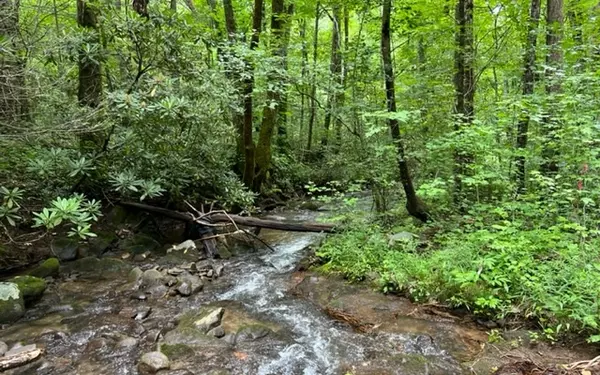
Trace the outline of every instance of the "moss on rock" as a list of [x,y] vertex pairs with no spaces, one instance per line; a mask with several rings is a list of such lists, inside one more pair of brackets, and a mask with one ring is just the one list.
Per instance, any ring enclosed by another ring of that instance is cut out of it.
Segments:
[[40,278],[51,277],[55,277],[59,275],[60,261],[56,258],[49,258],[29,273],[29,275]]
[[8,281],[17,285],[22,295],[25,302],[29,304],[30,303],[39,300],[42,296],[46,288],[46,284],[45,280],[37,277],[31,276],[18,276]]

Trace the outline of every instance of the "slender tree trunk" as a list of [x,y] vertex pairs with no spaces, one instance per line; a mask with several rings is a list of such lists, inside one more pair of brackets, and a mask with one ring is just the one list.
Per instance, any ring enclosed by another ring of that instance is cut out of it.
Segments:
[[[523,96],[526,100],[534,93],[535,83],[536,56],[538,29],[541,10],[541,0],[531,0],[527,38],[524,56],[524,68],[522,80],[523,90]],[[524,153],[527,147],[529,126],[530,118],[529,114],[524,114],[522,118],[519,120],[517,132],[517,148],[520,154],[516,157],[516,179],[518,191],[522,193],[525,192],[526,184],[526,168],[525,170],[526,159]]]
[[[412,181],[405,154],[404,146],[399,127],[399,123],[396,119],[390,118],[388,122],[393,140],[397,150],[398,158],[398,165],[400,174],[400,178],[405,192],[407,201],[406,206],[409,214],[425,222],[429,220],[430,216],[425,206],[416,194]],[[392,0],[384,0],[383,5],[381,41],[381,50],[383,62],[387,105],[387,109],[390,114],[396,112],[395,83],[391,51],[390,18],[392,4]]]
[[[289,117],[288,110],[289,110],[288,105],[289,98],[286,84],[283,90],[279,112],[277,127],[277,144],[280,150],[284,153],[289,153],[290,146],[288,138],[288,129],[287,129]],[[284,73],[288,71],[288,51],[291,33],[291,25],[290,21],[294,12],[294,5],[289,3],[286,13],[286,21],[284,22],[283,43],[281,50],[282,56],[282,65]],[[283,78],[282,82],[286,81],[288,77],[281,77]]]
[[558,173],[558,161],[557,159],[558,147],[557,148],[558,138],[557,134],[558,130],[557,120],[550,109],[556,101],[556,96],[562,91],[561,84],[558,72],[562,67],[563,56],[561,44],[564,18],[563,13],[563,0],[547,0],[546,29],[546,45],[547,49],[546,62],[546,91],[548,98],[548,107],[547,112],[544,118],[544,133],[546,136],[542,153],[544,161],[541,167],[542,172],[547,175]]
[[[241,175],[243,175],[245,170],[245,159],[244,130],[244,114],[234,109],[232,116],[234,125],[238,131],[237,144],[237,161],[236,166],[237,172]],[[233,46],[237,40],[237,28],[235,16],[231,0],[223,0],[223,4],[225,19],[225,26],[230,46]],[[228,56],[234,52],[230,50],[226,53],[220,53],[221,62],[225,64],[228,77],[233,81],[236,86],[243,82],[239,68],[229,65]]]
[[[149,0],[132,0],[132,4],[135,11],[142,17],[149,19],[148,6]],[[81,1],[86,1],[84,0],[78,0]]]
[[280,120],[284,86],[281,85],[284,78],[281,74],[281,69],[285,69],[285,61],[287,48],[285,38],[287,19],[288,19],[284,5],[284,0],[272,0],[272,7],[271,30],[272,36],[271,43],[272,55],[276,60],[275,66],[268,73],[267,79],[271,83],[267,92],[267,101],[263,111],[263,120],[260,129],[258,142],[255,155],[256,171],[254,182],[254,191],[259,192],[266,179],[271,163],[271,149],[273,134]]
[[25,119],[27,115],[27,94],[25,88],[25,61],[20,57],[18,37],[19,31],[19,0],[0,0],[0,39],[6,42],[4,51],[0,52],[0,130],[5,130],[2,125],[11,123],[15,124]]
[[[457,28],[456,33],[455,70],[455,75],[454,80],[456,96],[455,103],[455,131],[460,135],[465,128],[471,126],[474,118],[474,103],[475,87],[474,64],[473,25],[473,0],[459,0],[456,9],[455,19]],[[454,199],[457,204],[461,203],[463,199],[462,182],[463,176],[467,175],[473,157],[467,150],[457,147],[454,154],[455,169],[454,173],[455,183],[455,192]]]
[[170,9],[173,11],[177,11],[177,0],[170,0]]
[[327,109],[324,125],[324,133],[321,142],[322,146],[327,146],[329,141],[329,136],[332,119],[336,112],[338,103],[335,102],[339,97],[339,90],[341,90],[342,68],[340,40],[340,6],[334,3],[332,17],[333,27],[332,32],[330,68],[331,78],[334,83],[331,87],[328,98]]
[[306,83],[306,79],[308,71],[308,51],[306,39],[306,32],[307,24],[305,19],[300,19],[300,38],[302,41],[302,51],[301,49],[302,63],[301,75],[302,85],[301,100],[299,132],[299,139],[302,139],[303,130],[304,130],[305,115],[306,93],[307,86]]
[[315,16],[315,21],[313,37],[313,55],[312,74],[311,97],[311,111],[309,119],[308,130],[307,151],[310,152],[311,150],[313,135],[314,125],[316,120],[317,110],[316,93],[317,89],[316,82],[317,72],[318,50],[319,25],[320,17],[320,4],[318,1],[316,5]]
[[[253,137],[253,101],[254,79],[254,67],[252,62],[247,61],[246,66],[247,70],[244,75],[243,84],[244,107],[243,124],[244,166],[243,180],[247,187],[253,187],[255,176],[255,147]],[[254,4],[253,21],[253,28],[250,45],[250,50],[255,50],[259,45],[263,14],[263,0],[255,0]]]

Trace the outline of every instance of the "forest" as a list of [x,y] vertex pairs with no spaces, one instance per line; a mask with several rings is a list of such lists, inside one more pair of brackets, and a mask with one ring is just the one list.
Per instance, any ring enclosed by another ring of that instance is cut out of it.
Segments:
[[44,260],[39,246],[60,235],[85,243],[98,239],[97,226],[107,219],[107,209],[122,200],[185,211],[187,206],[209,205],[239,216],[258,215],[297,202],[302,208],[330,210],[326,220],[337,226],[315,251],[315,267],[320,273],[340,275],[353,282],[370,282],[383,293],[405,297],[414,302],[465,310],[492,328],[520,323],[532,330],[532,337],[552,343],[575,339],[600,343],[600,3],[594,0],[150,0],[0,0],[0,269],[13,270]]

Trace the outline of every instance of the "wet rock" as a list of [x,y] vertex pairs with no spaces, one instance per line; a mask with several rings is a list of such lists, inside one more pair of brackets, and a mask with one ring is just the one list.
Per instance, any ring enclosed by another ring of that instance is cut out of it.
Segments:
[[210,336],[213,336],[219,338],[221,338],[225,336],[225,332],[223,328],[224,327],[219,326],[212,329],[206,333]]
[[147,295],[143,292],[135,292],[137,293],[133,293],[130,298],[136,300],[145,300],[147,299]]
[[42,278],[51,277],[58,277],[59,273],[60,264],[58,258],[50,258],[46,260],[32,271],[28,273],[31,276]]
[[170,368],[170,362],[167,356],[160,352],[151,352],[143,355],[140,360],[138,366],[139,373],[142,375],[154,374],[161,370],[165,370]]
[[136,283],[141,280],[144,273],[139,267],[134,267],[130,272],[128,276],[128,281],[132,283]]
[[46,289],[46,284],[45,280],[37,277],[31,276],[18,276],[8,281],[17,285],[21,293],[26,304],[30,304],[40,299]]
[[0,341],[0,356],[4,356],[4,354],[8,351],[8,347],[6,343],[2,341]]
[[124,337],[117,343],[117,347],[124,348],[130,348],[134,347],[138,345],[138,340],[134,339],[136,338],[128,337]]
[[224,267],[223,265],[218,265],[214,267],[215,275],[217,277],[221,277],[223,273]]
[[165,283],[168,287],[171,287],[177,284],[178,283],[178,279],[176,277],[170,276],[168,276],[164,279],[166,280]]
[[175,246],[167,251],[168,253],[172,251],[187,251],[197,249],[196,244],[191,240],[187,240]]
[[165,296],[166,296],[169,291],[169,289],[164,285],[153,285],[155,286],[148,287],[145,291],[146,294],[151,296],[153,298],[161,298]]
[[194,263],[191,268],[193,272],[194,271],[200,273],[208,272],[208,271],[213,269],[212,261],[208,260],[205,260]]
[[220,325],[225,310],[220,307],[213,310],[206,315],[202,318],[198,320],[193,323],[196,328],[201,332],[205,333],[214,328]]
[[228,333],[222,338],[223,340],[224,341],[233,346],[236,342],[236,334],[232,333]]
[[213,270],[209,270],[206,275],[208,278],[212,278],[214,274],[214,271]]
[[223,246],[218,246],[217,249],[217,254],[218,258],[223,259],[229,259],[233,256],[229,249],[227,247]]
[[146,287],[148,287],[158,285],[163,285],[165,281],[165,278],[163,274],[159,271],[155,269],[151,269],[143,272],[142,279],[142,285]]
[[269,328],[259,324],[252,325],[243,327],[237,332],[236,337],[236,343],[256,341],[257,340],[267,336],[274,331],[269,329]]
[[28,345],[22,346],[15,347],[7,352],[5,354],[3,357],[0,357],[0,372],[6,370],[17,367],[22,366],[33,361],[38,358],[43,354],[43,350],[35,345]]
[[134,319],[139,321],[142,320],[146,319],[150,314],[152,311],[152,309],[153,308],[144,306],[144,307],[139,308],[136,312],[134,316]]
[[194,349],[184,344],[161,344],[159,349],[161,353],[165,354],[169,358],[172,360],[176,360],[187,357],[192,357],[195,353]]
[[162,341],[164,344],[173,345],[180,344],[185,345],[199,351],[205,350],[208,348],[225,349],[229,347],[229,344],[217,338],[207,335],[200,330],[196,329],[193,327],[182,327],[180,326],[175,329],[166,333]]
[[168,274],[172,276],[178,276],[184,273],[185,272],[183,269],[176,267],[175,267],[168,270],[167,273]]
[[24,300],[21,292],[17,284],[13,283],[1,282],[0,285],[0,324],[11,323],[17,320],[23,316],[25,312]]
[[203,289],[203,282],[198,276],[194,276],[189,274],[185,274],[178,277],[178,281],[179,285],[178,284],[177,291],[183,296],[189,296],[195,294],[199,292]]
[[87,257],[75,261],[64,266],[65,271],[79,274],[82,279],[93,280],[112,280],[116,278],[125,277],[132,267],[119,259],[111,258],[104,258],[100,259],[92,257]]
[[112,231],[99,231],[101,232],[96,232],[97,236],[89,241],[89,247],[88,256],[95,256],[99,257],[106,253],[112,246],[116,244],[119,239],[116,234]]
[[78,253],[79,243],[77,240],[70,238],[59,238],[52,241],[51,247],[53,252],[60,261],[71,261],[77,259]]
[[154,252],[160,249],[161,246],[160,243],[153,238],[149,236],[144,234],[138,233],[120,243],[119,246],[124,251],[134,254],[142,254],[148,251],[150,252]]

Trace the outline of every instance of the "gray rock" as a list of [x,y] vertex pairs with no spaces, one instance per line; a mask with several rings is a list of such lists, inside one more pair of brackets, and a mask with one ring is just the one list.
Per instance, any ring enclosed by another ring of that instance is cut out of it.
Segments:
[[142,292],[137,292],[133,294],[132,294],[130,298],[136,300],[146,300],[147,298],[146,294]]
[[22,294],[17,284],[13,283],[1,282],[0,285],[0,324],[11,323],[17,320],[23,316],[25,312],[24,301]]
[[182,296],[186,297],[191,295],[192,293],[192,289],[190,285],[186,282],[182,282],[177,288],[177,292]]
[[145,293],[150,295],[153,298],[161,298],[165,296],[169,291],[169,290],[165,285],[159,284],[160,285],[156,285],[146,288]]
[[236,334],[232,333],[228,333],[223,337],[223,341],[224,341],[229,344],[233,346],[236,342]]
[[136,312],[134,319],[139,321],[140,320],[146,319],[150,314],[153,308],[146,306],[143,307],[139,308]]
[[144,272],[138,267],[134,267],[130,272],[128,276],[128,281],[134,283],[135,283],[139,282],[142,278],[144,274]]
[[146,287],[149,287],[157,285],[163,285],[165,281],[165,276],[159,271],[155,269],[151,269],[145,271],[142,276],[142,285]]
[[145,375],[154,374],[161,370],[166,370],[170,368],[170,362],[168,358],[163,353],[157,352],[151,352],[143,355],[140,360],[138,364],[138,370],[141,375]]
[[51,247],[53,252],[60,261],[71,261],[77,259],[78,253],[79,243],[77,240],[70,238],[59,238],[52,241]]
[[188,240],[175,246],[167,252],[174,251],[185,251],[193,249],[197,249],[196,245],[193,240]]
[[223,273],[224,267],[223,265],[218,265],[214,267],[215,272],[215,276],[217,277],[221,277]]
[[204,285],[201,279],[197,276],[191,275],[186,273],[178,277],[179,286],[178,286],[177,290],[181,295],[185,296],[189,296],[195,294],[199,292],[203,289]]
[[29,273],[30,277],[31,276],[42,278],[51,277],[55,277],[59,275],[59,271],[60,265],[58,258],[49,258]]
[[207,334],[214,337],[221,338],[225,336],[225,332],[223,328],[224,327],[219,326],[210,330]]
[[138,340],[134,339],[136,338],[128,337],[124,337],[117,343],[117,347],[124,348],[130,348],[134,347],[138,345]]
[[227,349],[230,345],[226,342],[215,337],[207,335],[199,330],[192,327],[177,327],[177,328],[166,333],[162,341],[164,344],[171,345],[184,345],[202,352],[207,349]]
[[206,333],[210,330],[220,325],[222,317],[224,313],[224,309],[221,307],[215,309],[202,318],[194,322],[194,326],[199,330],[204,333]]
[[213,269],[212,261],[208,260],[203,260],[205,261],[200,261],[195,263],[192,267],[193,272],[194,271],[200,272],[208,272],[208,271]]
[[26,345],[24,346],[20,345],[16,345],[10,350],[6,352],[4,356],[7,357],[15,356],[23,354],[29,352],[34,351],[38,348],[37,347],[34,343],[30,345]]
[[0,356],[2,356],[8,351],[8,347],[6,343],[2,341],[0,341]]
[[244,342],[248,342],[255,341],[268,335],[272,332],[270,329],[261,325],[252,325],[241,328],[237,333],[236,336],[236,343]]
[[184,273],[185,272],[183,269],[176,267],[170,269],[166,272],[170,275],[174,276],[178,276]]
[[208,271],[206,276],[209,278],[212,278],[214,274],[214,271],[212,270],[210,270]]

